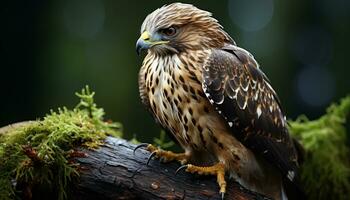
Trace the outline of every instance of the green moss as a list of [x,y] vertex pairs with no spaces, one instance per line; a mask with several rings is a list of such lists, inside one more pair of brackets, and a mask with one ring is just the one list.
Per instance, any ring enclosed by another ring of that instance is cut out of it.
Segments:
[[329,107],[326,114],[317,120],[309,120],[304,116],[299,117],[296,121],[290,121],[290,130],[293,135],[299,139],[306,151],[306,157],[302,169],[301,176],[304,187],[310,199],[316,199],[320,200],[327,199],[348,199],[350,195],[350,180],[349,149],[346,144],[346,127],[345,129],[346,118],[349,114],[350,110],[350,96],[346,97],[347,98],[342,99],[339,105],[334,104]]
[[167,141],[166,138],[166,134],[164,130],[163,129],[160,133],[159,138],[155,138],[153,139],[153,143],[156,147],[157,146],[162,149],[169,149],[169,148],[174,146],[176,144],[172,141]]
[[[24,193],[36,186],[43,186],[47,189],[56,193],[59,199],[68,199],[67,187],[72,180],[79,175],[79,165],[70,161],[74,153],[73,149],[81,146],[92,149],[97,148],[103,141],[107,135],[122,137],[121,125],[117,123],[107,122],[103,120],[104,113],[103,109],[97,107],[93,100],[94,94],[87,86],[82,92],[76,94],[81,100],[73,110],[64,108],[53,111],[41,120],[11,129],[5,134],[0,134],[0,198],[5,200],[12,199],[25,195]],[[290,121],[290,130],[293,136],[299,139],[306,151],[306,156],[301,172],[302,182],[310,199],[347,199],[350,195],[350,186],[349,149],[346,145],[346,134],[345,123],[350,111],[350,96],[341,100],[339,105],[334,104],[327,109],[327,114],[316,120],[309,120],[304,116],[299,117],[296,121]],[[160,137],[154,139],[154,144],[165,149],[172,147],[174,142],[166,142],[165,132],[161,132]],[[135,138],[130,141],[139,143]]]
[[[117,136],[118,137],[122,136],[121,125],[116,123],[106,122],[103,119],[104,113],[103,109],[97,107],[93,100],[94,92],[90,92],[88,86],[76,95],[80,98],[80,103],[72,110],[65,108],[60,109],[56,112],[53,111],[43,119],[12,130],[4,135],[0,135],[0,199],[12,199],[23,190],[36,185],[44,185],[56,192],[59,199],[63,199],[67,198],[66,187],[73,177],[78,176],[78,168],[77,164],[70,162],[70,158],[73,154],[73,149],[82,146],[93,149],[99,146],[103,141],[107,135]],[[14,184],[22,186],[15,189]]]

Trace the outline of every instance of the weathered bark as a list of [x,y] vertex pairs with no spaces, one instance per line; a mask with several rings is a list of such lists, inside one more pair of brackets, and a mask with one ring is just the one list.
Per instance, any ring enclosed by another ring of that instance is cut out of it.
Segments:
[[[104,145],[96,151],[81,150],[88,155],[83,158],[78,158],[77,161],[84,170],[81,171],[77,189],[74,193],[74,199],[171,199],[194,199],[198,200],[205,199],[221,199],[219,193],[219,189],[214,176],[197,176],[183,171],[175,176],[176,169],[181,165],[177,162],[161,163],[158,159],[152,160],[147,167],[146,162],[150,153],[143,149],[138,149],[134,156],[133,150],[136,146],[124,140],[109,137]],[[261,195],[247,190],[232,180],[228,181],[227,193],[224,199],[267,199]]]
[[[214,176],[202,176],[190,174],[182,171],[175,176],[175,172],[180,166],[178,162],[162,163],[157,159],[151,160],[147,167],[146,163],[150,153],[143,148],[138,149],[134,156],[133,151],[136,146],[122,139],[108,137],[103,145],[98,150],[89,150],[81,148],[79,151],[85,153],[86,157],[77,158],[75,161],[80,164],[80,175],[76,182],[74,182],[69,192],[71,199],[92,200],[96,200],[101,199],[105,200],[112,199],[150,199],[154,200],[167,199],[184,199],[188,200],[221,199],[219,193],[219,189]],[[232,199],[242,200],[261,199],[269,199],[262,195],[248,190],[244,188],[232,180],[228,180],[227,192],[225,196],[225,200]],[[15,128],[35,122],[31,121],[27,121],[13,124],[0,128],[0,134],[6,134]],[[40,191],[40,187],[34,196],[39,199],[52,197],[49,191]]]

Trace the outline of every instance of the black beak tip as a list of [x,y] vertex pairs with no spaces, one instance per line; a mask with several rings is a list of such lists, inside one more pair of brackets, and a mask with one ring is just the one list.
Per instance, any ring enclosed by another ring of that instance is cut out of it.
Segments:
[[137,45],[136,46],[136,52],[139,57],[140,55],[142,50],[141,46]]
[[145,44],[143,40],[139,39],[136,44],[136,52],[138,56],[141,54],[142,50],[146,49],[145,48]]
[[151,45],[150,44],[149,42],[145,42],[144,40],[140,39],[139,38],[136,44],[136,53],[139,55],[141,55],[141,53],[144,49],[145,50],[149,49]]

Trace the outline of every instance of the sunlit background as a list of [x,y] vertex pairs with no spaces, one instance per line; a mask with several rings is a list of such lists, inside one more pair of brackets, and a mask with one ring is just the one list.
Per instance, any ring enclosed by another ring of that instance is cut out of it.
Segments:
[[[139,35],[139,28],[146,15],[162,5],[172,1],[156,0],[143,1],[81,0],[48,1],[50,0],[22,1],[15,0],[2,2],[0,8],[1,21],[0,36],[1,68],[0,125],[43,117],[49,110],[62,106],[72,107],[78,102],[73,93],[87,84],[97,93],[96,102],[105,109],[108,118],[123,123],[125,135],[129,138],[136,134],[138,139],[150,142],[152,137],[159,134],[159,129],[139,101],[138,93],[137,76],[142,59],[135,54],[135,43]],[[349,39],[350,33],[350,0],[318,0],[290,1],[266,0],[230,0],[228,1],[182,1],[192,3],[198,7],[212,12],[238,44],[253,54],[271,81],[281,100],[287,116],[293,119],[304,112],[309,118],[315,118],[323,114],[328,104],[350,93]]]

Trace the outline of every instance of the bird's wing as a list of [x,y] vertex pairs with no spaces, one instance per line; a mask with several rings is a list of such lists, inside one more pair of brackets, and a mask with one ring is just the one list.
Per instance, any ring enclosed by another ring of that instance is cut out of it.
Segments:
[[260,154],[270,163],[279,168],[283,175],[288,179],[293,182],[296,175],[298,166],[296,150],[288,132],[286,121],[277,96],[264,73],[258,67],[258,65],[251,54],[244,50],[236,46],[231,45],[220,49],[213,50],[203,67],[203,81],[202,86],[205,93],[210,102],[227,123],[231,130],[233,135],[256,154]]

